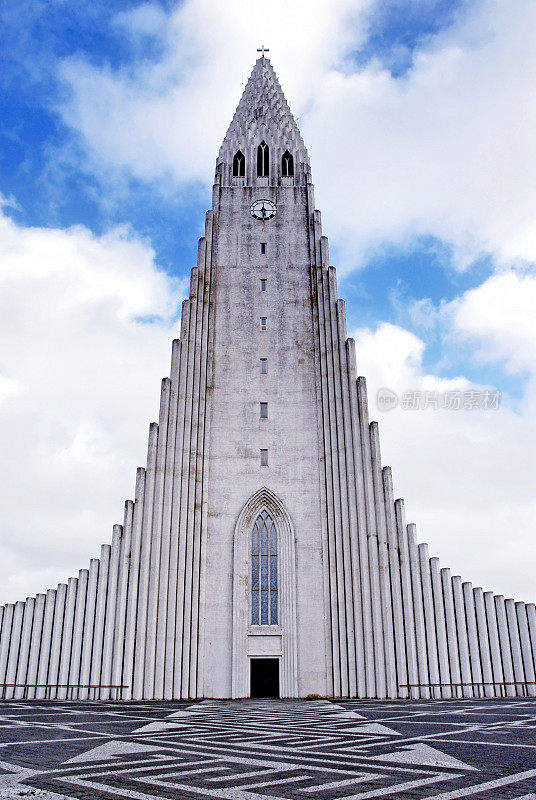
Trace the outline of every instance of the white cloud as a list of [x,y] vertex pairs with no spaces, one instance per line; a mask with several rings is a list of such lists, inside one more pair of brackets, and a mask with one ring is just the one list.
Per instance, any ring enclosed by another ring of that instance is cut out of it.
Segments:
[[176,315],[183,288],[157,269],[151,247],[122,228],[98,237],[81,227],[64,230],[23,227],[0,215],[0,449],[8,462],[0,487],[2,522],[0,553],[0,581],[3,601],[19,599],[75,574],[98,552],[99,544],[110,540],[112,523],[122,521],[123,501],[133,493],[136,466],[145,463],[148,422],[158,414],[160,378],[169,372],[170,340],[178,334]]

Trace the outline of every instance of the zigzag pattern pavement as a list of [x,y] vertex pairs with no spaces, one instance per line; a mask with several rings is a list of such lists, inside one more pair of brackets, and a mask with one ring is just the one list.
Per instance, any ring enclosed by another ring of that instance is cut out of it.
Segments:
[[536,702],[531,700],[386,702],[245,700],[190,703],[90,703],[4,702],[0,707],[0,800],[36,797],[52,800],[71,798],[98,800],[176,800],[220,798],[234,800],[360,800],[382,798],[449,800],[468,797],[477,800],[536,800]]

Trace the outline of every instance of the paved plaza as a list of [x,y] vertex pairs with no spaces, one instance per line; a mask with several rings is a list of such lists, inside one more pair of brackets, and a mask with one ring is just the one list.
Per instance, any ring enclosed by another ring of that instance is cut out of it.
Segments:
[[137,800],[222,798],[232,800],[305,800],[352,800],[389,797],[446,800],[469,797],[479,800],[536,800],[536,700],[391,702],[370,701],[282,700],[206,701],[195,703],[90,703],[8,701],[0,704],[0,799],[15,798],[82,798],[92,800],[131,798]]

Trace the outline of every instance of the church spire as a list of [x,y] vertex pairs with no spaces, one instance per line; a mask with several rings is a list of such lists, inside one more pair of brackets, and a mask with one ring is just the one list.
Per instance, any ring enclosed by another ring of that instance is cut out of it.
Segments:
[[[270,157],[269,185],[279,185],[281,177],[288,178],[287,167],[289,154],[296,166],[303,164],[307,174],[309,162],[306,149],[301,135],[270,61],[263,53],[256,62],[221,146],[217,162],[217,181],[229,186],[232,177],[244,179],[246,185],[258,185],[256,178],[266,179],[268,175],[261,169],[257,170],[258,153],[257,149],[260,145],[267,146]],[[296,169],[296,185],[305,182]],[[241,163],[244,157],[243,172],[236,166]]]

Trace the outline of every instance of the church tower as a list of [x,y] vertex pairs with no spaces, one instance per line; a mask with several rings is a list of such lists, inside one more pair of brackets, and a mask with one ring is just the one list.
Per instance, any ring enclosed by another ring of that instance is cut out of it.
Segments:
[[354,341],[347,338],[344,309],[315,202],[308,153],[268,58],[258,58],[217,158],[212,200],[182,316],[180,338],[173,342],[170,377],[163,380],[158,424],[150,425],[147,466],[137,471],[135,501],[126,501],[123,524],[114,526],[112,544],[66,585],[1,609],[0,678],[6,697],[157,699],[247,697],[252,695],[393,698],[511,696],[535,693],[536,606],[498,597],[449,574],[416,538],[414,525],[406,525],[403,500],[394,500],[390,467],[382,467],[377,423],[369,422],[365,380],[357,374]]

